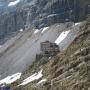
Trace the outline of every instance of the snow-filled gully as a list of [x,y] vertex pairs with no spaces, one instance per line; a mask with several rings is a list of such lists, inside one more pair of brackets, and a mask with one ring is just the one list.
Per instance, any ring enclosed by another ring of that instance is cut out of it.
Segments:
[[17,80],[20,79],[21,75],[21,73],[17,73],[10,76],[7,76],[7,77],[1,80],[0,81],[0,85],[5,84],[11,84]]
[[41,70],[37,73],[35,73],[29,77],[24,80],[23,81],[19,86],[24,85],[25,85],[31,82],[39,79],[42,78],[43,74],[42,76],[42,70]]
[[66,38],[70,31],[71,30],[63,32],[62,32],[56,40],[55,42],[58,46],[60,43],[61,42]]
[[[41,70],[37,73],[35,73],[22,81],[23,82],[19,85],[17,86],[20,86],[27,85],[27,84],[39,79],[42,78],[43,74],[42,73],[43,70]],[[17,73],[10,76],[7,76],[7,77],[1,80],[0,81],[0,85],[7,84],[11,84],[18,80],[19,78],[20,80],[21,74],[22,73]],[[43,79],[36,84],[38,85],[48,80],[44,79]]]

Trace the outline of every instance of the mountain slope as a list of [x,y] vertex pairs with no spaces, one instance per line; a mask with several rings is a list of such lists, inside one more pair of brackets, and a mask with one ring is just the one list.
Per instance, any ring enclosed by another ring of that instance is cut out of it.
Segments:
[[42,42],[46,40],[50,40],[50,41],[54,42],[59,35],[60,32],[58,30],[60,26],[60,24],[58,28],[57,26],[58,25],[55,25],[50,27],[47,29],[48,30],[42,33],[43,27],[40,31],[39,29],[39,32],[35,34],[33,33],[37,30],[33,29],[35,30],[30,30],[22,32],[17,36],[16,37],[15,41],[14,39],[11,39],[11,41],[5,45],[0,48],[1,55],[0,56],[1,56],[0,59],[0,74],[2,74],[2,77],[9,75],[12,73],[18,73],[16,72],[21,71],[35,60],[35,57],[38,52],[40,52],[40,42]]
[[[85,24],[81,27],[77,37],[74,40],[68,48],[64,52],[60,53],[56,56],[50,59],[49,60],[46,64],[42,65],[41,66],[36,63],[36,64],[28,68],[27,71],[24,72],[22,76],[20,82],[19,80],[18,84],[23,81],[21,80],[26,78],[25,77],[29,76],[27,75],[32,75],[33,71],[35,72],[36,71],[39,69],[43,69],[43,73],[42,71],[43,77],[40,78],[40,79],[27,84],[27,85],[22,86],[15,89],[16,90],[27,90],[25,89],[30,90],[89,90],[90,88],[90,22],[86,22],[88,23],[83,23]],[[41,79],[42,81],[40,84]]]
[[[47,28],[47,27],[43,28],[42,29],[38,30],[37,29],[29,30],[28,31],[26,30],[26,31],[21,32],[19,35],[16,36],[15,38],[13,38],[8,42],[5,45],[2,45],[2,47],[0,48],[0,73],[2,78],[7,76],[7,75],[10,75],[18,72],[22,72],[25,68],[32,64],[32,62],[35,60],[36,54],[38,54],[40,52],[40,44],[41,42],[48,40],[52,42],[55,42],[56,39],[59,37],[59,35],[64,31],[66,30],[67,31],[67,30],[72,30],[69,32],[68,36],[60,43],[60,47],[62,52],[65,49],[69,46],[70,43],[73,41],[74,38],[76,37],[77,33],[78,33],[79,29],[80,28],[81,24],[80,25],[73,26],[73,24],[71,22],[70,27],[67,28],[68,23],[65,23],[65,24],[56,24],[49,27]],[[36,31],[39,31],[36,33]],[[44,29],[45,31],[43,31]],[[45,29],[46,28],[46,30]],[[67,40],[68,39],[68,40]]]

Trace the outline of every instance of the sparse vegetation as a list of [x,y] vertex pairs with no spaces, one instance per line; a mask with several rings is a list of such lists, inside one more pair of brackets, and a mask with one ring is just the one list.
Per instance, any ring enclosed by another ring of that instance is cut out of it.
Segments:
[[[33,64],[33,65],[28,68],[31,69],[36,69],[34,68],[35,66],[41,68],[39,67],[43,67],[44,71],[43,72],[44,77],[48,79],[48,81],[44,82],[46,83],[40,85],[36,87],[34,87],[32,86],[36,86],[37,82],[32,83],[27,85],[23,88],[23,86],[21,90],[89,90],[90,86],[90,69],[89,71],[90,67],[89,68],[90,64],[90,61],[89,63],[90,57],[90,43],[86,41],[89,41],[90,39],[90,28],[89,30],[90,26],[90,23],[88,22],[87,22],[81,27],[81,31],[78,34],[78,35],[72,43],[64,53],[60,53],[54,57],[49,60],[47,58],[43,57],[43,58],[39,60],[41,61],[37,60],[39,61]],[[46,61],[48,60],[48,62]],[[29,71],[28,73],[30,73]],[[24,73],[23,75],[25,75]],[[18,88],[17,90],[19,90]]]

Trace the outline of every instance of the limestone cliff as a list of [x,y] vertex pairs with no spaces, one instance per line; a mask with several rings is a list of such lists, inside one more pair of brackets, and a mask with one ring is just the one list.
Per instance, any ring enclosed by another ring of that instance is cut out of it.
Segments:
[[39,28],[54,24],[55,23],[57,23],[69,21],[79,21],[83,19],[88,15],[90,7],[89,9],[89,7],[90,1],[88,0],[48,0],[50,1],[46,0],[20,0],[20,1],[17,5],[12,7],[8,7],[8,3],[12,1],[13,0],[7,0],[7,3],[6,0],[1,0],[0,2],[3,2],[2,6],[0,6],[0,42],[2,45],[4,41],[7,40],[6,38],[11,35],[12,35],[12,32],[15,32],[22,28],[25,29],[25,27],[32,27]]

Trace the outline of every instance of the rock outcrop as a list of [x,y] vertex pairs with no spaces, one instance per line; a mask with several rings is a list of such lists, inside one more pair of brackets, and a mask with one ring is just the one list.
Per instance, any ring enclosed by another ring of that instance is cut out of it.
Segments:
[[13,32],[19,31],[20,28],[31,27],[39,28],[54,24],[56,23],[68,21],[79,21],[85,18],[87,15],[89,11],[88,10],[90,2],[89,0],[48,0],[50,1],[46,0],[21,0],[16,6],[10,7],[7,6],[8,4],[11,0],[6,1],[8,2],[2,0],[4,4],[4,6],[0,7],[1,8],[0,13],[1,11],[0,20],[0,42],[1,44],[5,41],[8,36],[12,35],[12,31]]

